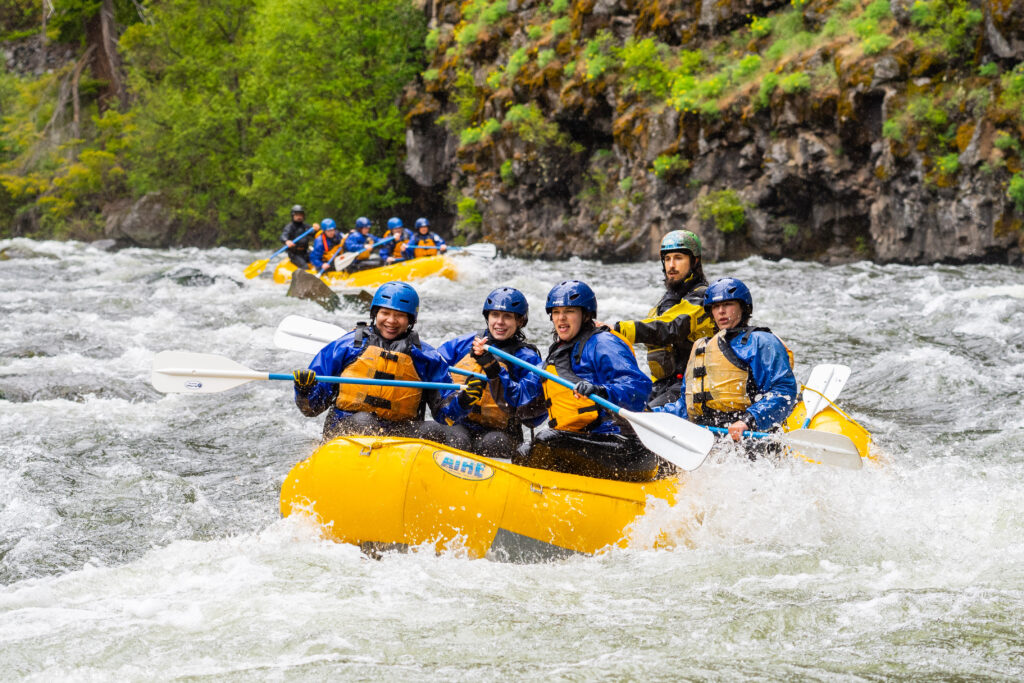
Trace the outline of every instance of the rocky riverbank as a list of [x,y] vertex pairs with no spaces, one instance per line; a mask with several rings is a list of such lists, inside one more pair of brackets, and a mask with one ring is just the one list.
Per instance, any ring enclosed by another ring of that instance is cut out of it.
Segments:
[[[1022,262],[1022,215],[1007,190],[1020,165],[1021,113],[1013,92],[1022,55],[1022,3],[932,3],[933,16],[914,15],[908,0],[885,3],[618,2],[586,0],[571,5],[514,0],[504,12],[487,3],[440,0],[431,7],[433,49],[430,69],[405,95],[408,118],[406,170],[424,196],[447,195],[458,227],[516,254],[559,258],[571,255],[626,261],[654,255],[660,234],[683,226],[701,234],[711,259],[739,258],[749,254],[840,262],[865,258],[885,262]],[[958,11],[968,29],[956,44],[940,40]]]

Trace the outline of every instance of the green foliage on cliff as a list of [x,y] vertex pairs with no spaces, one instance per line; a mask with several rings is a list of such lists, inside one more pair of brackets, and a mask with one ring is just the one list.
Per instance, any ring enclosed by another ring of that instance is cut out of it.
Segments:
[[702,220],[710,220],[717,230],[726,234],[736,232],[746,225],[746,212],[749,207],[747,203],[743,201],[735,190],[728,189],[712,192],[699,198],[697,202],[698,214]]

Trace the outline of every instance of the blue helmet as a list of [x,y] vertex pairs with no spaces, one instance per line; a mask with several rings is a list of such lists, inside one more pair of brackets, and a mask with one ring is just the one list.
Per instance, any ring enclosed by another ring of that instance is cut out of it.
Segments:
[[321,222],[321,228],[323,231],[334,230],[336,229],[336,224],[334,220],[330,218],[324,218]]
[[380,285],[374,294],[371,304],[371,318],[375,318],[378,308],[387,308],[403,312],[409,315],[412,323],[414,323],[418,314],[419,297],[415,289],[409,283],[393,281]]
[[422,217],[417,219],[415,223],[415,227],[417,230],[422,227],[429,227],[429,221],[425,218]]
[[706,289],[703,304],[706,311],[710,314],[712,304],[733,300],[740,301],[747,315],[752,314],[753,304],[752,297],[749,289],[741,280],[734,278],[720,278],[711,283]]
[[369,219],[365,217],[360,217],[356,219],[355,225],[356,229],[360,229],[370,227],[371,223]]
[[486,321],[489,311],[508,311],[523,317],[520,328],[525,327],[528,321],[529,304],[524,294],[516,289],[508,287],[502,287],[492,291],[487,297],[481,310]]
[[393,217],[388,220],[387,225],[388,230],[392,230],[403,227],[403,223],[401,219],[397,217]]
[[585,283],[578,280],[568,280],[560,283],[551,289],[547,298],[545,309],[549,315],[554,307],[580,307],[594,316],[597,316],[597,302],[595,292]]

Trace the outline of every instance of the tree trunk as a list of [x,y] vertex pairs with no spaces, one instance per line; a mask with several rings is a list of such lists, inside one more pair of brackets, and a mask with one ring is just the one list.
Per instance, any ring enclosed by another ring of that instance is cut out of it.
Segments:
[[119,56],[117,52],[117,31],[113,4],[113,0],[103,0],[98,12],[88,20],[86,27],[87,44],[96,48],[92,65],[95,78],[107,82],[107,87],[99,100],[99,108],[101,112],[109,108],[116,102],[123,108],[127,106],[127,95],[122,76]]

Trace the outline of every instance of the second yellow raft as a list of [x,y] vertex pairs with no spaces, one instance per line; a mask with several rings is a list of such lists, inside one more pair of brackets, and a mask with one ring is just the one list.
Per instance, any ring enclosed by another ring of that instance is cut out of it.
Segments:
[[[449,256],[438,255],[417,258],[365,270],[349,272],[328,272],[321,277],[328,285],[333,287],[374,288],[388,281],[410,281],[437,275],[454,280],[457,276],[457,269]],[[281,284],[289,283],[297,267],[287,259],[283,259],[275,268],[273,276],[274,282]]]

